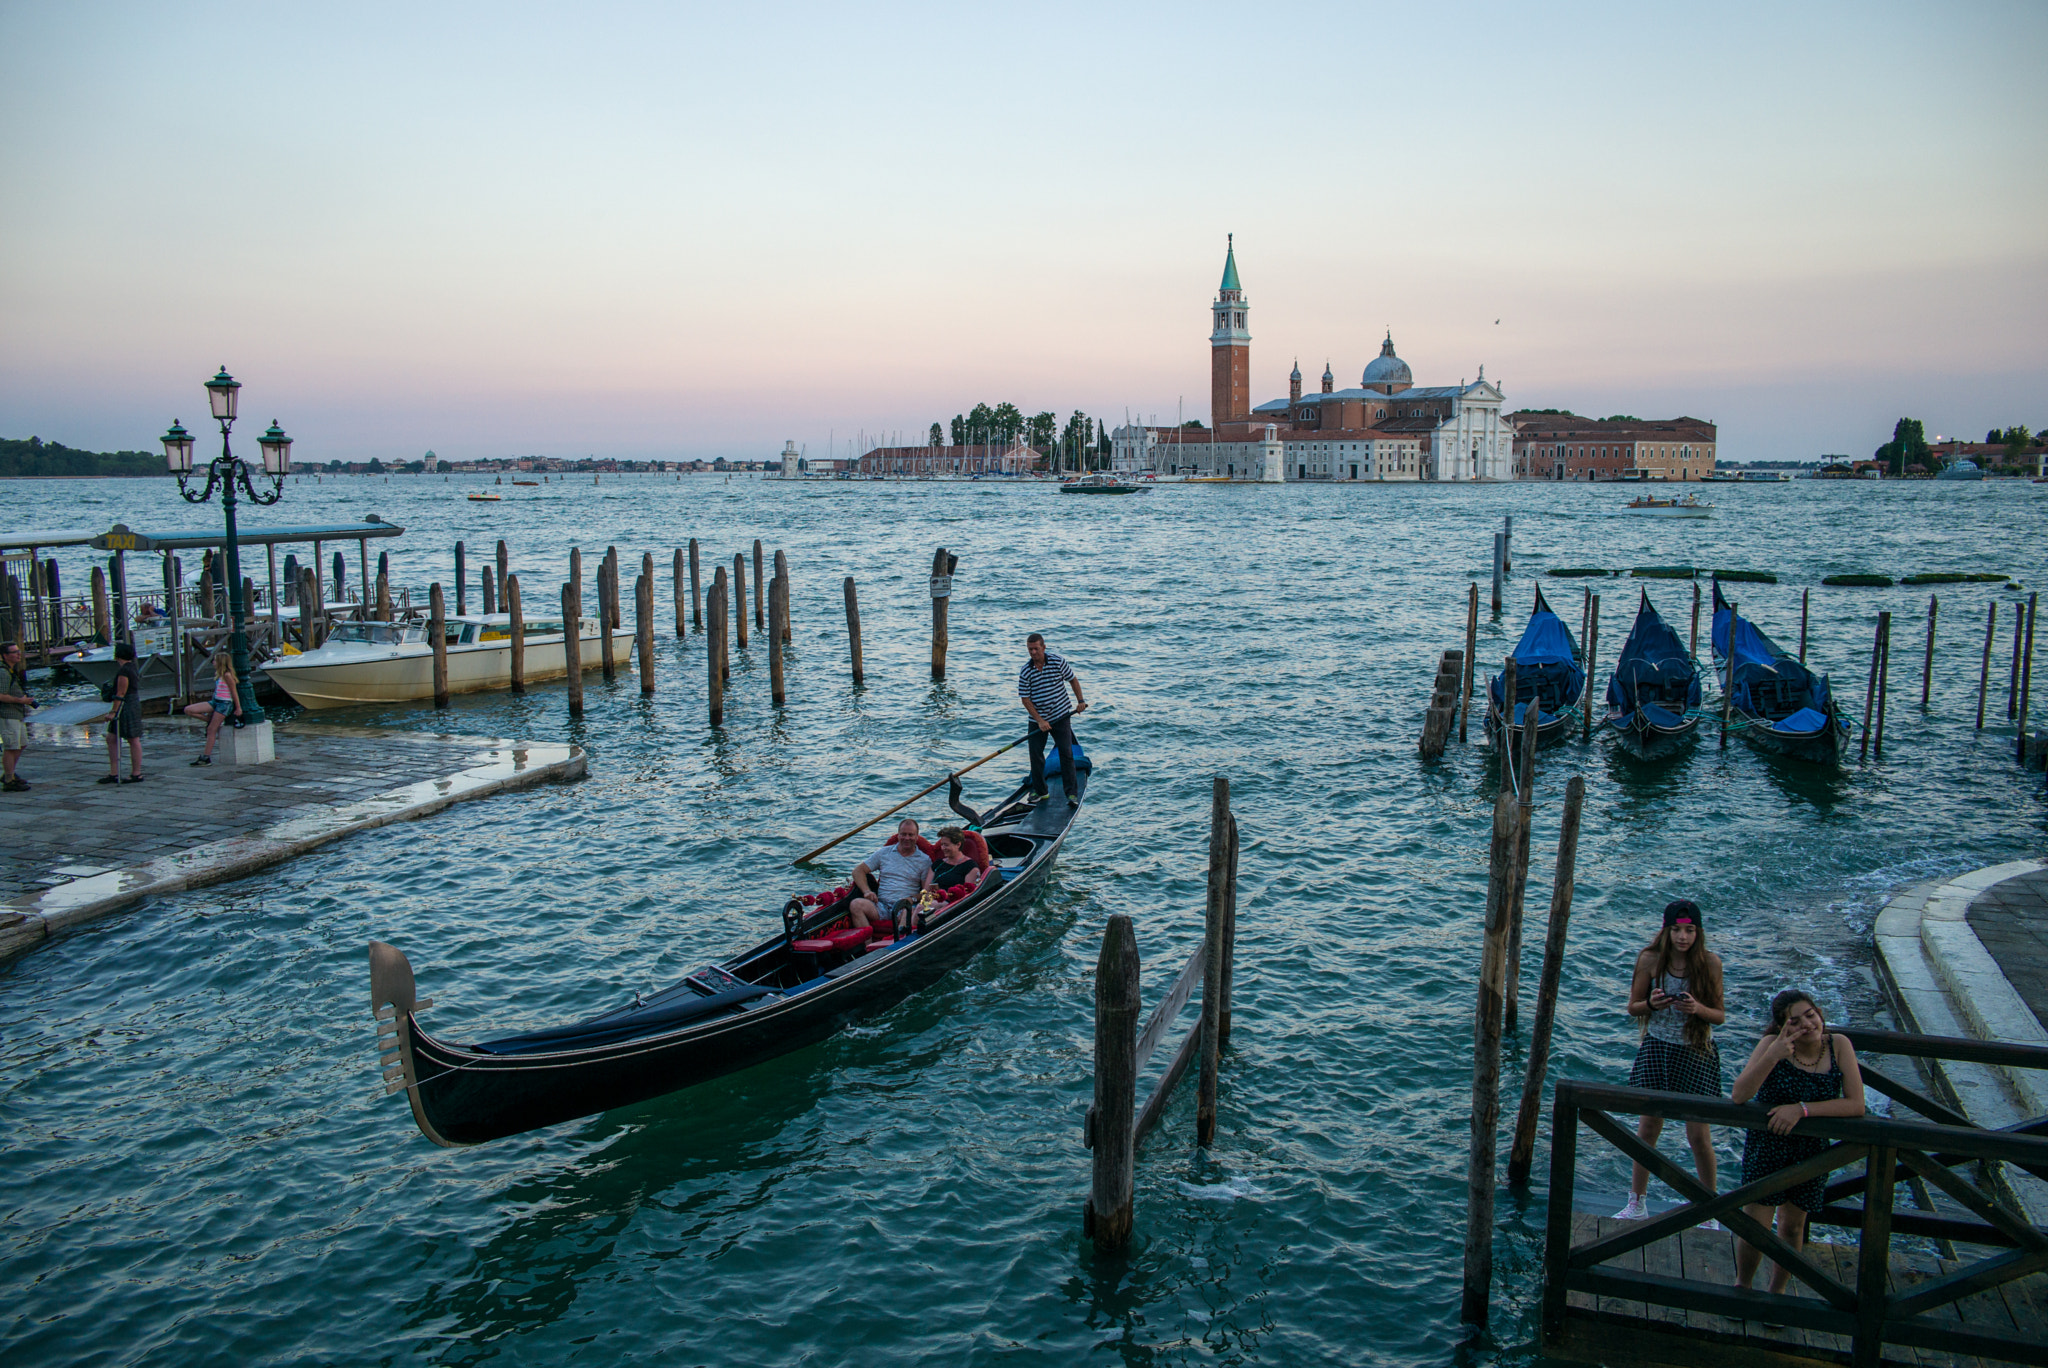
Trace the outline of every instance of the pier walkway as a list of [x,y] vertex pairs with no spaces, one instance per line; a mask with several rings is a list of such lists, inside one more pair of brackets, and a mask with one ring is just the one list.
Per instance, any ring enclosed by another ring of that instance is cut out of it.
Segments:
[[145,720],[143,784],[100,785],[108,764],[104,739],[78,726],[34,726],[19,770],[33,790],[0,797],[0,962],[55,936],[154,896],[242,877],[350,833],[435,812],[453,803],[542,782],[580,778],[585,771],[584,751],[569,745],[314,726],[278,728],[275,761],[261,765],[190,767],[204,736],[200,724],[183,719]]

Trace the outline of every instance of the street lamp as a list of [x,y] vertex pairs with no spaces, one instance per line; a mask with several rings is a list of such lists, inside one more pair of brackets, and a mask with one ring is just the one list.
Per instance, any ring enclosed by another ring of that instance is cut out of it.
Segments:
[[281,498],[283,479],[290,472],[290,439],[275,421],[259,439],[264,472],[273,481],[267,495],[251,483],[248,466],[231,453],[230,430],[236,417],[240,385],[223,368],[205,383],[212,417],[219,422],[222,436],[222,455],[208,462],[206,488],[195,492],[187,486],[187,479],[195,473],[194,438],[176,420],[162,438],[169,472],[177,477],[181,496],[191,503],[209,502],[217,486],[221,490],[226,529],[227,574],[232,625],[231,648],[243,716],[247,723],[263,722],[266,716],[255,700],[246,627],[247,608],[240,571],[236,511],[236,488],[238,483],[244,497],[258,505],[272,505]]

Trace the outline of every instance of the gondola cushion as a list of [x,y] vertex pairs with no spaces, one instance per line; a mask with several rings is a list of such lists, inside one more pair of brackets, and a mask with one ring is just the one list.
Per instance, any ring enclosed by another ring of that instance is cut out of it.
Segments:
[[[1049,776],[1058,776],[1062,772],[1059,757],[1059,751],[1057,745],[1048,745],[1046,749],[1045,764],[1045,773]],[[1092,773],[1092,762],[1077,740],[1073,748],[1077,770],[1083,773]]]
[[868,942],[873,935],[872,928],[862,927],[860,928],[846,928],[828,933],[825,939],[831,948],[849,953]]
[[824,954],[833,951],[836,947],[830,939],[817,938],[797,940],[790,947],[795,953]]

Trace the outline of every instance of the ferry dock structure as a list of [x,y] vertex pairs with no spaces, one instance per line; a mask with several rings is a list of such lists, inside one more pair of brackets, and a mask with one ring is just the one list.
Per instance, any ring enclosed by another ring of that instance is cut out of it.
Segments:
[[190,767],[204,732],[197,721],[145,718],[145,783],[101,786],[107,751],[98,730],[75,723],[34,721],[20,770],[34,788],[0,805],[0,962],[150,898],[248,876],[345,836],[496,793],[585,776],[586,753],[575,745],[336,727],[280,725],[275,737],[275,759],[264,764]]

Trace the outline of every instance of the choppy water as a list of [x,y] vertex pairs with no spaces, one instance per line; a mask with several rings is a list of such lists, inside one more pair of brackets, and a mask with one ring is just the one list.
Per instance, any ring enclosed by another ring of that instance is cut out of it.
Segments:
[[[1442,1363],[1454,1355],[1474,992],[1492,765],[1477,745],[1423,767],[1414,743],[1436,653],[1462,637],[1464,592],[1503,513],[1516,514],[1518,569],[1505,622],[1481,622],[1481,657],[1498,661],[1526,614],[1531,572],[1547,564],[1695,564],[1776,569],[1786,583],[1742,587],[1744,612],[1795,640],[1799,592],[1835,570],[1971,569],[2041,577],[2044,490],[2028,485],[1797,485],[1715,489],[1711,523],[1627,520],[1612,489],[1181,487],[1118,500],[976,486],[796,487],[721,477],[552,485],[472,506],[457,482],[305,479],[276,512],[298,523],[376,512],[413,529],[390,548],[402,583],[450,577],[452,541],[508,538],[527,593],[560,583],[571,539],[657,557],[695,534],[710,564],[761,537],[792,557],[796,632],[788,708],[768,706],[763,652],[737,655],[724,729],[704,725],[702,642],[665,640],[659,693],[590,681],[585,719],[568,722],[561,689],[457,699],[451,712],[362,710],[321,721],[577,739],[593,754],[589,782],[490,800],[348,840],[265,876],[152,904],[0,970],[5,1132],[0,1351],[11,1363],[483,1361],[844,1362],[926,1354],[950,1362]],[[787,858],[1021,731],[1010,681],[1030,629],[1074,661],[1096,705],[1080,729],[1099,766],[1089,805],[1046,894],[1012,937],[943,985],[832,1041],[696,1091],[471,1151],[436,1150],[377,1087],[362,946],[374,936],[407,949],[444,1034],[548,1023],[617,1003],[759,934],[794,875]],[[1812,982],[1833,1016],[1882,1019],[1867,940],[1873,910],[1899,884],[2041,849],[2043,801],[2009,761],[2010,728],[1970,728],[1988,586],[1948,587],[1932,710],[1916,702],[1925,591],[1814,590],[1813,653],[1857,704],[1876,611],[1899,612],[1886,760],[1830,777],[1711,742],[1659,769],[1577,742],[1544,752],[1533,889],[1545,889],[1563,779],[1583,771],[1589,787],[1555,1065],[1574,1076],[1623,1078],[1635,1044],[1622,1004],[1630,960],[1672,895],[1698,899],[1729,970],[1734,1048],[1772,989]],[[1231,777],[1245,837],[1236,1023],[1215,1147],[1195,1153],[1190,1088],[1139,1160],[1136,1240],[1127,1260],[1098,1261],[1080,1234],[1094,955],[1108,913],[1136,916],[1150,1003],[1199,935],[1209,775]],[[205,526],[159,482],[10,483],[14,526]],[[1493,1334],[1505,1361],[1529,1359],[1542,1212],[1504,1201]],[[936,543],[960,554],[947,683],[928,679],[925,574]],[[869,684],[848,685],[839,577],[860,580]],[[1638,582],[1604,581],[1603,659],[1624,636]],[[1583,1144],[1582,1185],[1607,1200],[1626,1176]],[[1660,607],[1682,625],[1689,587],[1652,582]],[[1554,603],[1575,618],[1580,586],[1552,579]]]

